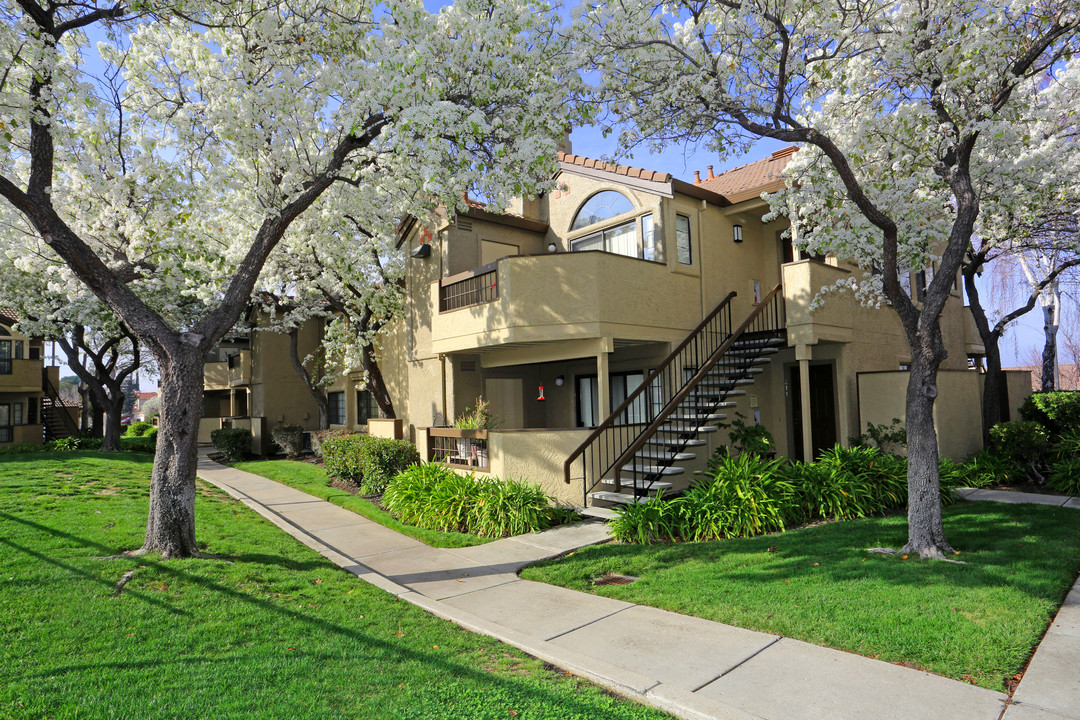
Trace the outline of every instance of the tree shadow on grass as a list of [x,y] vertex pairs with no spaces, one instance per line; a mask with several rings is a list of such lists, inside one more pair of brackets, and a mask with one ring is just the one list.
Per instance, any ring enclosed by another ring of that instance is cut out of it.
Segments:
[[[563,693],[552,693],[512,678],[502,677],[461,662],[456,662],[435,652],[423,652],[371,636],[363,631],[344,626],[304,612],[293,606],[286,608],[266,599],[256,597],[184,570],[176,560],[166,562],[145,556],[118,560],[151,567],[177,580],[216,594],[254,607],[288,621],[299,622],[362,645],[371,652],[399,658],[402,663],[416,663],[434,668],[442,676],[457,679],[468,679],[519,694],[538,702],[556,704],[567,711],[582,714],[595,712],[596,708],[587,703],[575,700],[569,686]],[[0,511],[0,519],[21,524],[39,532],[70,541],[107,556],[116,552],[116,548],[52,527]],[[35,559],[52,564],[76,576],[100,585],[111,586],[110,582],[87,571],[0,537],[0,542]],[[251,554],[233,556],[237,562],[251,561],[290,568],[298,564],[285,558],[274,562],[273,556]],[[124,589],[125,594],[183,616],[190,616],[188,612],[134,590]],[[149,662],[130,661],[116,665],[117,669],[150,669],[176,662],[197,662],[196,658],[177,661]],[[315,561],[301,564],[295,569],[311,569],[323,567],[330,571],[341,571],[327,561]],[[101,665],[85,664],[58,669],[51,672],[74,672],[115,665],[107,663]],[[409,612],[424,612],[410,607]],[[376,589],[371,587],[371,593],[381,593]]]

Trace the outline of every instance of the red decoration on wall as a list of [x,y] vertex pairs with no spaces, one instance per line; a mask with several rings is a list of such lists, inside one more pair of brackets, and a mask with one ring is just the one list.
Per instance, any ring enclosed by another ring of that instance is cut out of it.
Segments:
[[537,399],[539,401],[545,401],[546,399],[544,393],[544,386],[540,384],[539,389],[539,395]]

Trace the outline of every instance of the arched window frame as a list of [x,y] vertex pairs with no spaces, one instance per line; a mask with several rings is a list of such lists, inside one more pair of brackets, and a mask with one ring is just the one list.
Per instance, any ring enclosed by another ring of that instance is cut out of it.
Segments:
[[[570,242],[570,251],[601,251],[656,262],[663,262],[663,253],[658,241],[658,235],[654,234],[654,214],[650,212],[641,212],[642,208],[623,192],[613,188],[603,188],[590,195],[578,208],[570,225],[569,232],[574,237]],[[596,197],[609,193],[619,196],[626,201],[628,208],[582,226],[578,224],[583,211]],[[616,218],[623,218],[621,222]]]
[[[605,223],[614,218],[627,213],[635,211],[636,207],[632,200],[624,194],[616,190],[610,189],[605,189],[596,192],[589,196],[579,207],[570,226],[570,231],[574,232]],[[587,206],[599,197],[608,195],[615,196],[611,202],[616,202],[618,197],[625,202],[628,208],[617,212],[613,212],[605,217],[601,217],[588,223],[579,225],[579,221]]]

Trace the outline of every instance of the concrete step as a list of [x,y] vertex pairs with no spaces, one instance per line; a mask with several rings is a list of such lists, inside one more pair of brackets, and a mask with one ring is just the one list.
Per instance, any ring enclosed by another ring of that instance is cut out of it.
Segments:
[[657,450],[641,450],[634,455],[635,459],[646,460],[659,460],[675,462],[682,462],[694,460],[697,456],[693,453],[687,452],[676,452]]
[[608,508],[596,506],[588,506],[590,507],[578,508],[574,511],[583,517],[595,518],[603,520],[610,520],[618,517],[618,513]]
[[658,428],[659,432],[686,434],[691,433],[708,433],[717,431],[718,427],[709,425],[689,428],[680,427],[669,425],[665,425]]
[[654,445],[664,447],[672,447],[676,446],[693,447],[704,446],[709,443],[704,440],[696,439],[671,441],[670,439],[665,439],[654,436],[646,441],[646,445]]
[[652,465],[641,465],[635,463],[624,466],[623,471],[629,473],[645,475],[681,475],[686,471],[680,467],[663,467]]
[[780,348],[773,346],[741,346],[737,344],[727,350],[727,354],[736,355],[770,355],[779,352]]
[[[625,489],[649,489],[651,493],[660,490],[667,490],[673,487],[672,483],[663,481],[657,481],[650,484],[649,482],[638,478],[623,478],[620,485]],[[601,480],[602,485],[614,486],[614,478],[605,478]]]
[[592,492],[589,495],[590,500],[597,501],[601,501],[616,504],[633,504],[645,502],[652,499],[655,495],[636,497],[632,494],[624,493],[618,493],[607,491]]
[[668,420],[679,422],[691,422],[704,423],[726,419],[728,415],[721,413],[678,413],[670,415]]
[[739,368],[732,368],[714,367],[706,376],[710,378],[742,378],[749,375],[755,375],[763,373],[764,369],[759,367]]

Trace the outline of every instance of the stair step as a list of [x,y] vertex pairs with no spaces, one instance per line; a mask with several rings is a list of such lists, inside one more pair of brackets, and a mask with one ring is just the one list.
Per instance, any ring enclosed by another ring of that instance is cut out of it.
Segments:
[[586,517],[595,518],[603,520],[610,520],[618,517],[618,513],[608,508],[596,506],[588,506],[590,507],[578,508],[574,511],[579,515]]
[[705,379],[696,387],[715,388],[731,388],[740,386],[751,385],[755,381],[751,379],[724,380],[716,379]]
[[708,377],[741,377],[747,375],[754,375],[764,373],[764,368],[753,367],[733,369],[729,368],[714,368],[708,373]]
[[685,472],[683,468],[679,467],[662,467],[654,465],[641,465],[634,463],[624,466],[623,471],[631,473],[645,475],[679,475]]
[[655,495],[636,497],[632,494],[622,493],[618,493],[607,491],[589,492],[589,499],[618,504],[635,504],[645,502],[652,499]]
[[[758,347],[741,347],[736,345],[731,348],[724,354],[741,355],[767,355],[774,354],[779,352],[779,348],[770,346]],[[756,358],[763,359],[769,362],[769,358]]]
[[643,460],[661,460],[675,462],[684,462],[693,460],[697,457],[696,454],[688,452],[668,452],[653,450],[643,450],[636,453],[634,457]]
[[[673,487],[671,482],[658,481],[650,483],[644,480],[635,478],[634,479],[626,478],[621,480],[621,487],[628,489],[647,489],[652,493],[658,490],[667,490]],[[604,478],[600,482],[605,485],[614,485],[614,478]]]
[[704,440],[696,439],[682,440],[682,439],[673,441],[656,437],[655,435],[644,442],[647,445],[655,445],[665,447],[673,447],[677,446],[690,447],[706,446],[708,442]]
[[719,429],[715,426],[708,425],[691,428],[678,427],[669,425],[665,425],[658,428],[658,432],[677,433],[682,434],[705,433],[715,432]]
[[726,401],[718,402],[714,401],[701,400],[698,398],[720,398],[720,393],[696,392],[691,394],[688,398],[694,398],[698,402],[689,402],[685,401],[679,405],[680,409],[684,407],[704,407],[711,409],[733,408],[737,406],[737,403],[733,401]]
[[702,423],[726,419],[728,415],[720,413],[710,413],[706,414],[674,414],[668,417],[671,420],[676,421],[695,422]]

